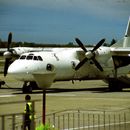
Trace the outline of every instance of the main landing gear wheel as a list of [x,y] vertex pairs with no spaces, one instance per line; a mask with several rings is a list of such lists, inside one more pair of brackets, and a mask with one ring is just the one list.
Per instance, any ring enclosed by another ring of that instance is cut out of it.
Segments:
[[109,79],[109,91],[114,92],[118,92],[122,91],[123,85],[123,83],[117,79]]

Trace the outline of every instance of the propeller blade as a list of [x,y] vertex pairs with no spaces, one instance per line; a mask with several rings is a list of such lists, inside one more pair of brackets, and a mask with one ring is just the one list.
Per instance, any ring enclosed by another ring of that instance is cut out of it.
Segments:
[[8,58],[7,57],[5,61],[4,72],[4,76],[8,75],[7,74],[9,63],[10,59]]
[[88,61],[87,60],[89,59],[85,58],[75,67],[76,72],[81,66],[83,66],[84,63]]
[[93,48],[92,52],[93,52],[99,48],[105,41],[105,39],[102,39],[102,40],[98,42],[96,46]]
[[100,66],[99,62],[94,58],[92,59],[97,68],[101,71],[103,71],[103,69],[101,65]]
[[85,52],[87,52],[87,50],[81,41],[77,38],[75,38],[75,40],[78,44],[84,51]]
[[[12,51],[10,48],[10,47],[12,40],[12,33],[10,32],[8,36],[8,40],[7,51],[5,54],[7,54],[4,56],[9,57],[11,55]],[[11,58],[7,58],[5,59],[4,72],[4,76],[8,75],[7,74],[8,69],[10,61],[12,58],[11,56]]]
[[10,48],[10,45],[12,41],[12,33],[10,32],[8,36],[8,44],[7,49],[9,52]]

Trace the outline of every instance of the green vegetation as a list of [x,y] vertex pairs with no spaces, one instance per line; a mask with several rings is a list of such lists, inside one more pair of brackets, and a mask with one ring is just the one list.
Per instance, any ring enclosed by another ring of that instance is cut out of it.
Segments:
[[[46,43],[40,43],[26,42],[12,42],[11,47],[20,47],[18,46],[23,47],[75,47],[78,45],[75,45],[71,42],[70,42],[67,44],[54,44],[48,43],[50,44]],[[0,41],[0,48],[7,48],[7,41]]]
[[55,130],[51,125],[47,124],[45,125],[42,124],[35,129],[37,130]]
[[[41,43],[27,42],[12,42],[11,47],[20,47],[18,46],[23,47],[78,47],[78,45],[73,43],[74,42],[69,42],[65,44],[61,43],[54,44],[52,43]],[[8,45],[7,41],[4,41],[0,40],[0,48],[7,48],[7,43]],[[88,47],[92,47],[94,45],[87,45]]]
[[[61,43],[54,44],[52,43],[41,43],[27,42],[12,42],[11,47],[78,47],[78,46],[75,42],[75,45],[73,42],[69,42],[65,44]],[[0,38],[0,48],[7,48],[7,41],[2,41]],[[114,44],[114,43],[118,41],[114,39],[111,39],[113,40],[109,43],[106,43],[105,41],[104,46],[110,46]],[[92,44],[88,44],[88,45],[85,46],[87,47],[93,47],[93,45]]]

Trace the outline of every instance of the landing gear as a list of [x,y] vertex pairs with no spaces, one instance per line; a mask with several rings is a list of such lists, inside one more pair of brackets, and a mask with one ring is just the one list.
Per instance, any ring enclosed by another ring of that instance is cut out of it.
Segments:
[[32,90],[37,89],[38,89],[36,82],[24,82],[23,87],[22,89],[23,93],[32,93]]
[[118,91],[122,91],[123,85],[124,85],[121,81],[117,79],[111,78],[111,80],[110,78],[108,82],[109,84],[109,91],[114,92]]
[[0,81],[0,89],[1,87],[1,86],[5,84],[5,81]]

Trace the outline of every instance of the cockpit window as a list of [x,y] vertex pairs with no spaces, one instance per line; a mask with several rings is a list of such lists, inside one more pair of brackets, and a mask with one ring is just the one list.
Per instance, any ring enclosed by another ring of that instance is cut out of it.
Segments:
[[42,57],[40,56],[35,56],[32,54],[28,54],[30,55],[25,56],[27,55],[22,55],[19,59],[25,60],[23,59],[29,60],[42,61],[43,61]]
[[26,55],[22,55],[19,59],[25,59],[26,57]]
[[38,56],[38,60],[43,61],[42,57],[40,56]]
[[34,60],[38,60],[38,57],[36,56],[33,57]]
[[28,55],[26,59],[28,60],[32,60],[33,58],[33,56],[29,55],[29,57]]

